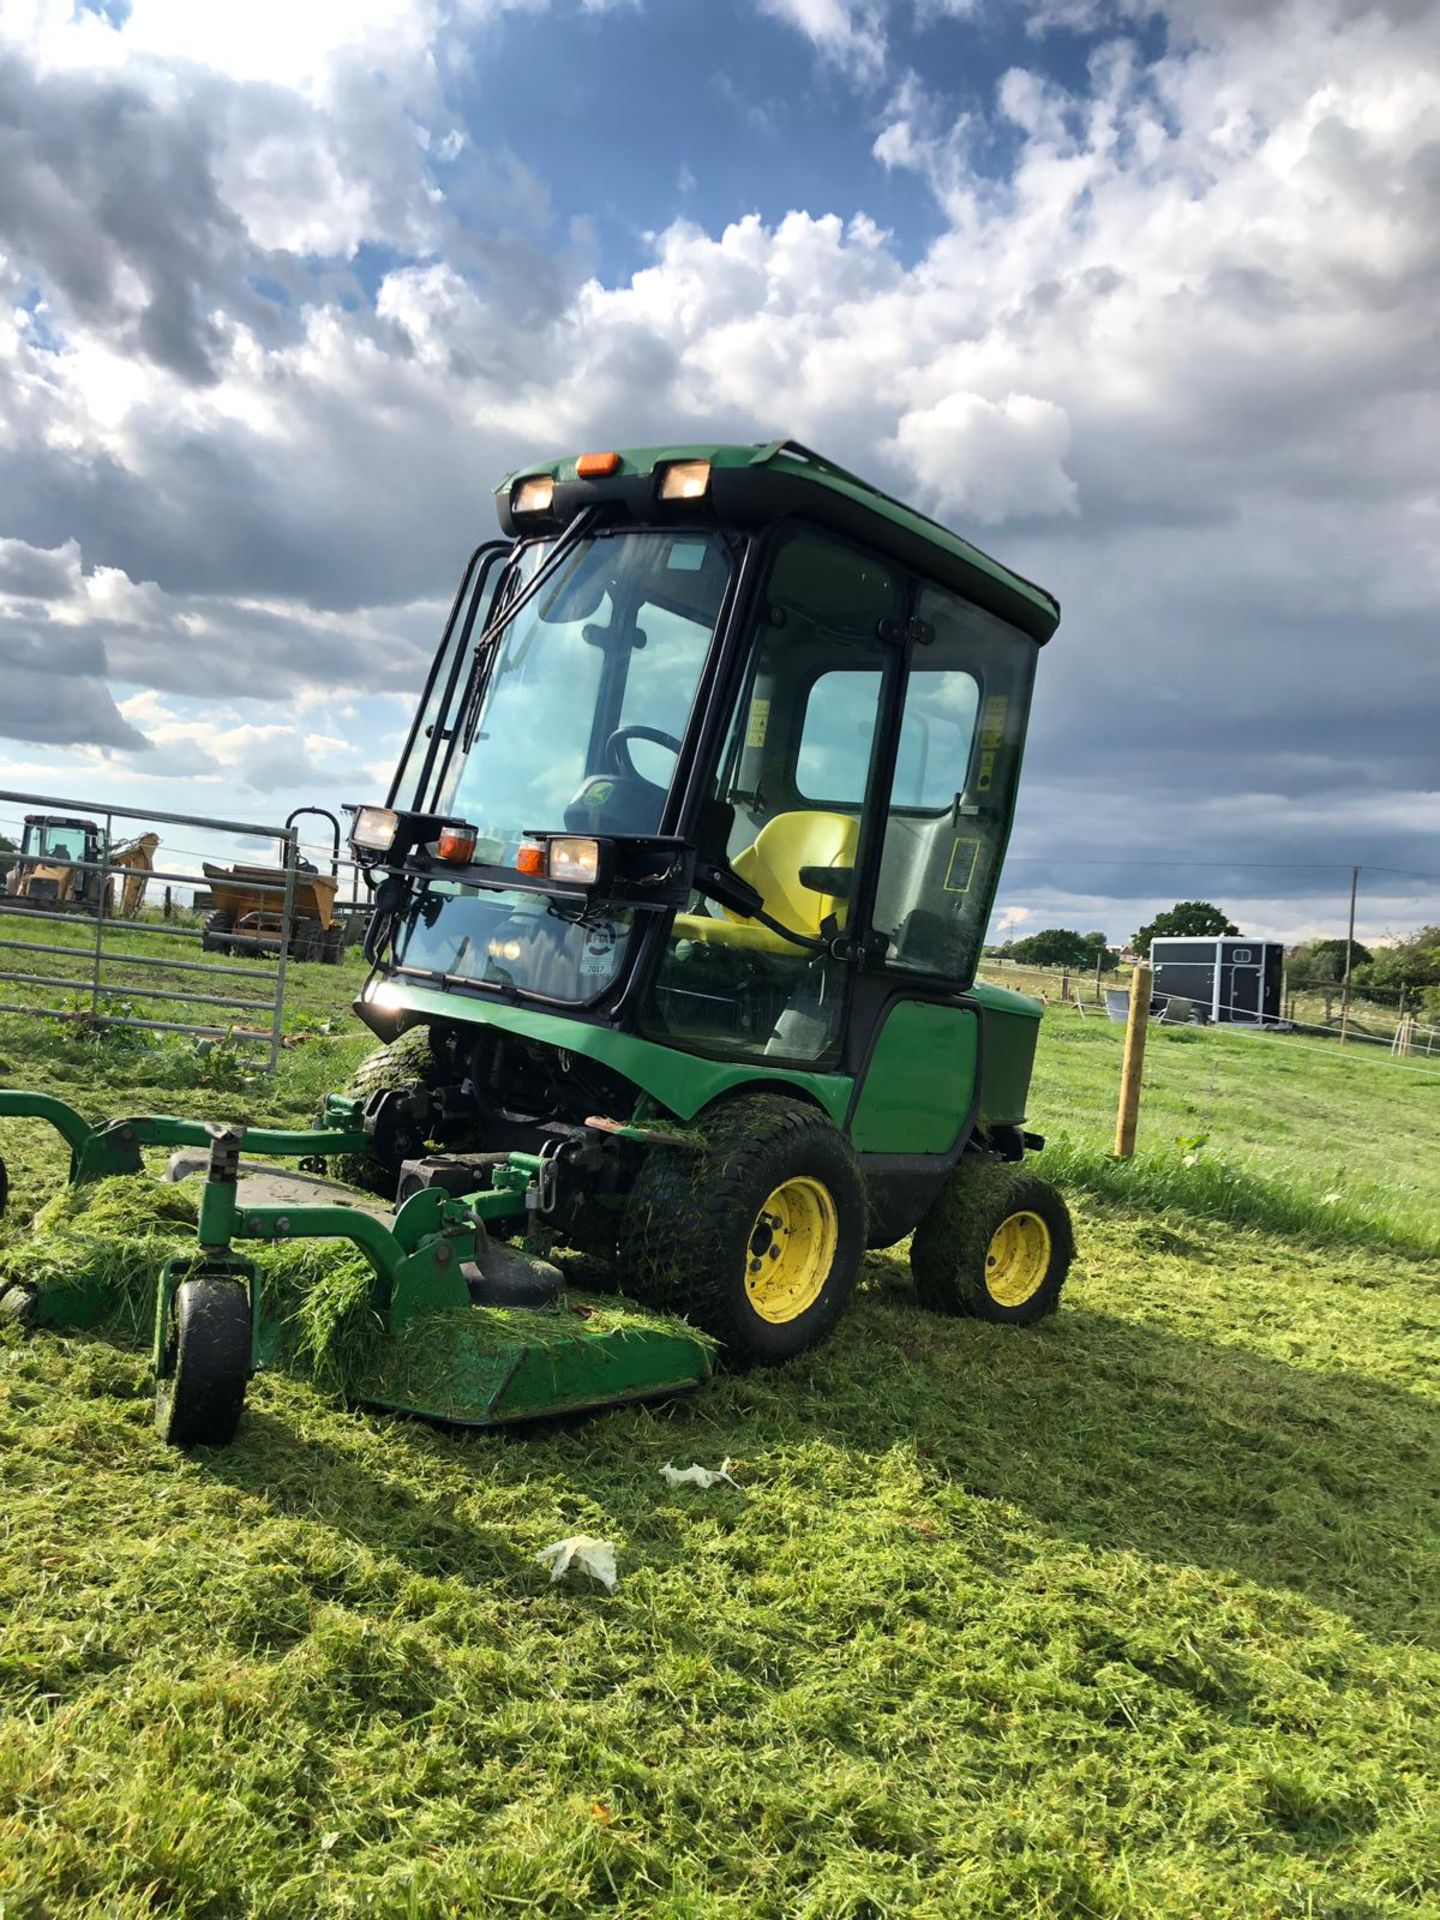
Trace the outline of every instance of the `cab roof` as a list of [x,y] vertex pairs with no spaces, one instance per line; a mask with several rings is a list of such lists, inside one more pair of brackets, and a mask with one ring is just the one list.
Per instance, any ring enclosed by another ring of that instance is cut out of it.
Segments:
[[[655,496],[655,470],[673,462],[707,460],[712,468],[708,500],[684,503],[688,514],[708,509],[723,521],[756,525],[791,516],[815,521],[871,546],[932,577],[1016,625],[1040,644],[1051,638],[1061,612],[1056,598],[937,522],[792,439],[753,445],[682,445],[622,450],[613,473],[597,479],[577,476],[578,455],[533,464],[509,474],[496,489],[498,517],[509,536],[557,531],[584,507],[608,502],[620,505],[636,519],[662,519]],[[511,492],[520,480],[546,474],[555,481],[551,514],[511,516]]]

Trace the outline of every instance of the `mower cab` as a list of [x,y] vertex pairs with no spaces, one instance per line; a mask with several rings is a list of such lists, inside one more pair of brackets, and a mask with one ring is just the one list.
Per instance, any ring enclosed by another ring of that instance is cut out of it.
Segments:
[[[493,1254],[495,1235],[524,1236],[524,1261],[567,1246],[610,1262],[620,1289],[701,1329],[687,1365],[657,1346],[652,1391],[706,1377],[712,1340],[731,1364],[779,1363],[826,1336],[852,1296],[865,1250],[913,1236],[911,1266],[924,1305],[1023,1325],[1054,1309],[1073,1249],[1064,1201],[1024,1166],[1026,1101],[1041,1006],[973,978],[1010,831],[1035,666],[1060,617],[1053,598],[937,524],[793,442],[591,453],[515,473],[497,491],[503,538],[469,560],[385,804],[352,806],[351,845],[374,894],[359,1015],[385,1044],[306,1138],[261,1151],[303,1154],[349,1184],[304,1195],[261,1192],[233,1142],[211,1149],[195,1277],[223,1285],[257,1286],[231,1241],[337,1233],[367,1250],[393,1338],[419,1315],[435,1341],[433,1313],[552,1295]],[[182,1277],[162,1285],[156,1347],[161,1381],[185,1378]],[[548,1410],[644,1391],[645,1364],[624,1391],[554,1389]],[[76,1167],[94,1167],[111,1149],[113,1127],[72,1140]],[[456,1390],[443,1417],[495,1417]],[[167,1431],[184,1439],[171,1385]]]

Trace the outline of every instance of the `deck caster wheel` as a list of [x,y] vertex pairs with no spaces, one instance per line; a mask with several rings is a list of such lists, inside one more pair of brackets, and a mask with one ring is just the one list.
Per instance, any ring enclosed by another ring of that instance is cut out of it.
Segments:
[[1000,1324],[1029,1325],[1055,1312],[1074,1254],[1073,1228],[1063,1196],[1049,1182],[1019,1166],[983,1154],[966,1155],[951,1174],[915,1232],[911,1247],[911,1265],[919,1304],[944,1315],[968,1314]]
[[38,1322],[39,1293],[37,1288],[26,1282],[12,1282],[0,1288],[0,1325],[13,1325],[26,1332],[33,1331]]
[[204,1276],[182,1282],[175,1291],[155,1393],[155,1427],[164,1441],[180,1447],[227,1445],[233,1439],[242,1413],[251,1360],[251,1309],[244,1284],[232,1279]]

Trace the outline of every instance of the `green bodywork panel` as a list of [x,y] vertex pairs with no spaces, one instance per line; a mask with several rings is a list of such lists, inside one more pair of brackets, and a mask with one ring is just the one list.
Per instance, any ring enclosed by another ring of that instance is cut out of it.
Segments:
[[848,1076],[811,1073],[753,1062],[739,1063],[712,1060],[628,1034],[541,1010],[459,996],[393,975],[384,982],[384,1011],[401,1011],[486,1025],[597,1061],[625,1077],[680,1119],[688,1120],[722,1094],[740,1085],[794,1085],[818,1103],[838,1126],[843,1126],[853,1083]]
[[[851,500],[874,515],[922,539],[974,572],[1013,591],[1030,609],[1029,631],[1043,642],[1059,625],[1059,605],[1051,594],[1018,575],[948,529],[878,489],[855,474],[789,441],[755,445],[689,445],[621,450],[617,475],[649,475],[659,465],[679,460],[708,460],[714,469],[757,469],[786,474],[824,487]],[[507,494],[517,479],[534,475],[549,475],[558,482],[575,480],[578,455],[524,467],[509,475],[495,489],[497,495]]]
[[1034,1058],[1043,1010],[1041,1002],[1010,989],[977,982],[970,990],[970,996],[984,1008],[984,1040],[980,1121],[981,1125],[1021,1125],[1025,1119]]
[[[689,1121],[722,1094],[745,1085],[793,1086],[817,1102],[837,1126],[844,1128],[855,1082],[847,1075],[811,1073],[764,1064],[714,1061],[641,1038],[536,1009],[479,1001],[392,976],[384,984],[384,1010],[472,1021],[598,1061],[624,1076],[682,1121]],[[952,1146],[974,1090],[977,1018],[961,1009],[906,1001],[890,1014],[873,1056],[850,1129],[853,1144],[862,1152],[942,1152]],[[1041,1008],[1040,1002],[1005,988],[976,983],[968,994],[984,1011],[982,1121],[1019,1124],[1024,1118]]]
[[851,1125],[851,1140],[858,1152],[941,1154],[953,1148],[973,1098],[979,1027],[977,1014],[963,1007],[918,1001],[901,1001],[891,1008],[877,1041]]

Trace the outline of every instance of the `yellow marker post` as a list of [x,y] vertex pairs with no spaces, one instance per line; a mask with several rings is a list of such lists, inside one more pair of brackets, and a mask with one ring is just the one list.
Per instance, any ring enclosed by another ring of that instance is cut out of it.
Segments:
[[1141,1090],[1141,1080],[1152,989],[1152,969],[1148,960],[1141,959],[1135,966],[1130,983],[1130,992],[1114,1150],[1115,1158],[1128,1159],[1134,1155]]

